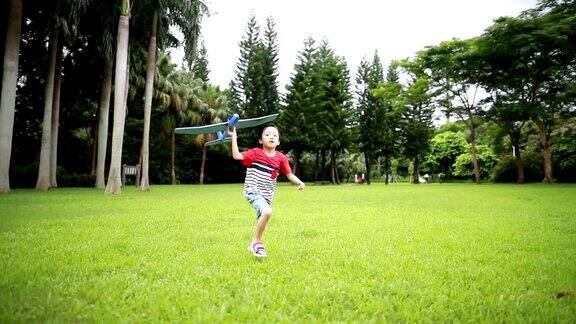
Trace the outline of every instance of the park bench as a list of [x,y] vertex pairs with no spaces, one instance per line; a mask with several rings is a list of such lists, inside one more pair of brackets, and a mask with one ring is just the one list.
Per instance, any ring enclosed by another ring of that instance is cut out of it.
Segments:
[[125,186],[126,180],[126,176],[134,176],[135,178],[135,184],[137,187],[140,181],[140,164],[135,165],[131,165],[123,164],[122,169],[122,186]]

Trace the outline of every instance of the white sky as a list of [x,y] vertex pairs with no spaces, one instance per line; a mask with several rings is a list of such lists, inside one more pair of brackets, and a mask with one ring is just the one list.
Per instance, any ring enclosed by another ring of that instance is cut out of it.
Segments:
[[[279,52],[279,91],[284,92],[297,60],[298,52],[302,50],[304,41],[310,35],[318,42],[325,38],[336,54],[346,59],[353,83],[359,61],[364,57],[371,59],[376,49],[384,66],[388,65],[391,60],[406,58],[428,45],[434,45],[454,37],[464,39],[480,35],[499,16],[516,16],[522,11],[536,6],[537,0],[359,0],[352,1],[331,0],[292,0],[288,1],[268,0],[205,0],[212,14],[202,21],[202,33],[208,56],[211,83],[226,89],[233,76],[240,52],[239,44],[246,31],[246,27],[251,14],[255,14],[262,33],[268,16],[275,20]],[[172,53],[174,63],[181,65],[182,51],[177,50]]]

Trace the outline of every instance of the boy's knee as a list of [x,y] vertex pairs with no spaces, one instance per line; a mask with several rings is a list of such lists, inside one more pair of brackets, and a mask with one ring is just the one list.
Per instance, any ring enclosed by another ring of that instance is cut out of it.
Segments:
[[272,215],[272,209],[270,208],[264,208],[262,211],[261,216],[263,217],[270,218]]

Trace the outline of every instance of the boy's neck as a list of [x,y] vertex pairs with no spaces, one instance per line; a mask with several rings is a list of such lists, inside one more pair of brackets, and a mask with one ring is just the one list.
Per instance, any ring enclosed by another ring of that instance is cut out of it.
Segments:
[[274,156],[275,154],[275,148],[270,148],[262,147],[263,150],[266,155],[270,156]]

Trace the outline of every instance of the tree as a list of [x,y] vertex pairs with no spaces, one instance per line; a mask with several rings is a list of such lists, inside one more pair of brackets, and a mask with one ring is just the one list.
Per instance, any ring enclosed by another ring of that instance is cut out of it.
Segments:
[[490,120],[497,124],[510,138],[514,154],[514,158],[516,162],[517,172],[517,183],[525,183],[525,172],[521,146],[521,140],[522,130],[529,118],[528,112],[523,105],[513,102],[506,102],[504,98],[495,97],[495,99],[491,99],[494,103],[489,111],[484,115]]
[[526,110],[539,129],[544,165],[544,182],[553,182],[552,158],[550,144],[550,135],[557,117],[574,102],[573,85],[575,81],[576,51],[576,22],[573,18],[576,14],[576,3],[569,1],[551,0],[541,2],[536,9],[526,11],[517,18],[505,17],[497,19],[475,43],[473,56],[480,71],[479,81],[492,92],[497,92],[499,98],[508,103],[516,103]]
[[[200,95],[201,105],[200,103],[198,111],[194,112],[194,106],[187,110],[190,122],[193,125],[202,125],[221,122],[226,120],[230,113],[228,107],[227,97],[223,94],[217,86],[207,85]],[[199,183],[204,185],[205,166],[207,149],[206,142],[215,139],[213,134],[201,134],[196,137],[196,143],[202,147],[202,157],[199,178]]]
[[[44,117],[42,125],[42,137],[40,155],[40,161],[36,189],[41,190],[46,190],[50,187],[56,187],[56,159],[57,137],[52,138],[58,134],[57,128],[59,123],[58,118],[59,105],[60,87],[55,87],[55,80],[60,81],[59,77],[61,64],[58,60],[61,58],[62,44],[65,37],[74,38],[76,28],[79,18],[85,11],[89,2],[87,0],[68,3],[58,0],[53,3],[54,7],[48,12],[49,16],[49,24],[48,29],[50,34],[49,41],[50,46],[49,55],[49,66],[45,84]],[[58,100],[54,101],[55,95]]]
[[432,134],[432,121],[433,113],[435,108],[431,99],[436,95],[431,89],[429,79],[424,72],[421,62],[417,60],[410,61],[405,60],[400,63],[408,77],[408,83],[401,93],[403,109],[401,116],[401,128],[404,154],[413,160],[413,168],[412,181],[415,185],[419,183],[419,171],[421,159],[428,150],[430,138]]
[[[231,103],[236,105],[235,109],[243,118],[258,117],[268,114],[277,112],[279,100],[277,86],[277,80],[278,49],[274,22],[271,18],[267,18],[267,25],[264,34],[264,41],[260,37],[260,29],[257,23],[255,16],[251,16],[247,26],[245,35],[240,43],[240,57],[236,67],[235,75],[231,84],[232,98]],[[254,144],[257,136],[258,129],[249,129],[239,134],[239,146],[250,146]]]
[[470,64],[469,54],[472,41],[453,39],[453,40],[443,42],[436,46],[430,47],[419,53],[420,58],[431,71],[431,78],[433,85],[440,89],[441,94],[438,98],[439,103],[443,108],[445,112],[448,116],[455,115],[466,123],[470,132],[470,136],[471,162],[473,166],[475,180],[478,185],[481,182],[480,171],[477,159],[477,128],[480,122],[483,111],[482,98],[478,98],[478,94],[484,92],[478,83],[476,77],[477,71],[472,63]]
[[130,4],[130,0],[122,0],[118,25],[118,30],[116,52],[116,62],[114,90],[114,115],[112,141],[111,158],[107,185],[106,190],[106,194],[121,194],[121,169],[122,149],[126,109],[125,104],[125,97],[126,93],[128,48],[129,28]]
[[[446,175],[452,174],[453,166],[457,158],[470,148],[463,133],[458,133],[449,131],[436,134],[431,140],[430,145],[430,151],[426,163],[431,170],[431,172],[438,173],[442,173]],[[470,157],[471,153],[467,156]]]
[[207,51],[202,41],[198,51],[198,55],[197,59],[193,62],[192,72],[195,78],[200,79],[205,82],[209,82],[209,73],[210,71],[208,65]]
[[[338,155],[348,147],[352,141],[351,136],[352,117],[351,96],[349,92],[350,86],[349,75],[346,63],[343,58],[337,56],[329,46],[327,42],[323,42],[319,48],[317,67],[321,77],[321,83],[323,96],[319,98],[319,122],[318,137],[319,141],[315,142],[316,149],[320,152],[323,160],[324,158],[323,150],[329,150],[330,154],[330,166],[329,170],[332,183],[340,183],[339,178],[337,173],[336,162]],[[325,164],[322,161],[322,171]]]
[[294,67],[294,71],[291,77],[290,82],[286,87],[287,91],[282,109],[279,117],[278,122],[282,130],[282,146],[294,152],[292,161],[294,166],[293,168],[296,175],[301,176],[300,161],[303,152],[311,148],[311,144],[310,135],[317,133],[314,112],[317,109],[315,99],[319,85],[315,82],[314,65],[316,60],[317,50],[315,46],[315,41],[311,38],[307,38],[304,43],[304,48],[299,52],[298,61]]
[[9,171],[10,165],[12,142],[12,136],[14,121],[16,90],[16,86],[18,71],[19,51],[22,17],[22,0],[11,0],[10,5],[9,20],[6,32],[3,63],[3,71],[2,86],[0,102],[0,193],[6,193],[10,191]]
[[162,2],[158,0],[153,0],[151,6],[153,12],[153,16],[149,43],[146,73],[145,98],[144,105],[144,123],[143,132],[141,165],[142,173],[140,188],[143,192],[149,190],[149,178],[148,174],[149,156],[149,142],[150,122],[154,76],[154,71],[156,62],[158,19],[167,18],[176,18],[173,19],[183,32],[192,31],[191,33],[186,34],[186,51],[189,65],[194,65],[191,58],[195,57],[197,41],[199,36],[201,18],[206,9],[205,5],[200,1],[189,0],[187,1]]
[[366,180],[367,184],[371,184],[371,169],[372,161],[379,157],[386,145],[385,141],[386,125],[386,115],[383,98],[375,96],[374,91],[385,82],[382,66],[377,52],[375,52],[371,63],[366,61],[362,61],[359,66],[356,80],[357,86],[358,106],[356,110],[356,118],[358,121],[360,144],[361,149],[364,155],[366,168]]

